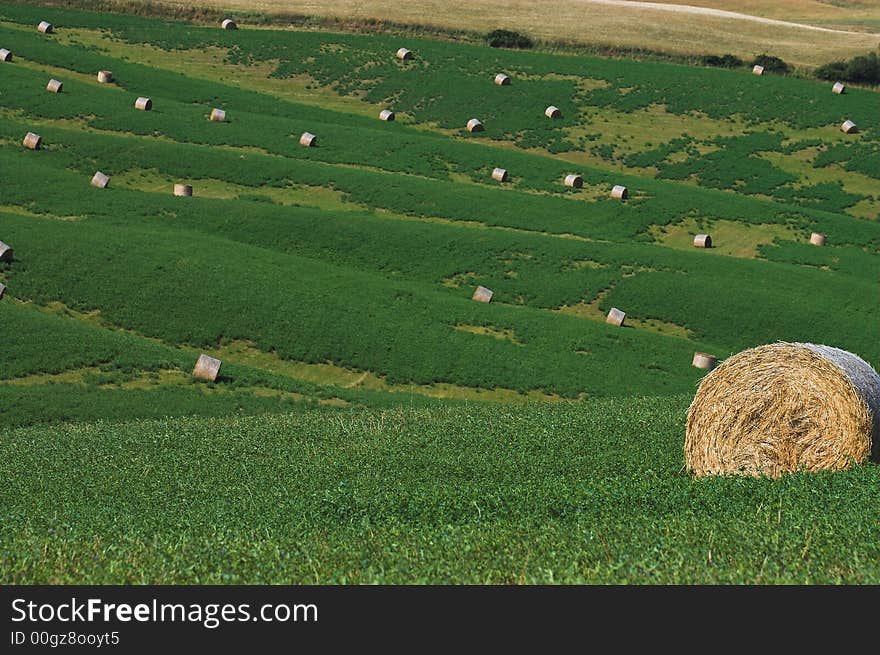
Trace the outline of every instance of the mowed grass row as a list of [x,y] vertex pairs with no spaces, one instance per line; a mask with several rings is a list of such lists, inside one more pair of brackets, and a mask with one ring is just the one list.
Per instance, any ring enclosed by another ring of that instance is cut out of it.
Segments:
[[870,464],[839,473],[786,476],[782,479],[694,479],[683,471],[682,423],[689,396],[524,407],[482,406],[377,412],[316,411],[294,416],[109,423],[2,431],[0,435],[0,504],[5,510],[0,532],[0,578],[11,583],[402,583],[877,583],[880,577],[875,495],[880,469]]

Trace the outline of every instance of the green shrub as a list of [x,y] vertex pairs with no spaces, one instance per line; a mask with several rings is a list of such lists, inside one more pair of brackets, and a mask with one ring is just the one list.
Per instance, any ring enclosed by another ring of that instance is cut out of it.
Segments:
[[866,84],[876,85],[880,84],[880,58],[877,53],[872,52],[867,55],[854,57],[850,60],[833,62],[821,66],[815,72],[816,78],[834,81],[845,81]]
[[700,58],[700,61],[703,65],[708,66],[724,68],[736,68],[744,66],[745,62],[740,58],[732,54],[726,54],[721,56],[713,55],[705,55]]
[[788,74],[791,70],[790,65],[780,58],[765,54],[761,54],[754,59],[751,63],[752,66],[757,65],[764,67],[766,72],[772,72],[782,74]]
[[533,47],[534,43],[529,37],[518,32],[502,29],[498,29],[491,32],[487,35],[487,41],[488,45],[494,48],[529,49]]

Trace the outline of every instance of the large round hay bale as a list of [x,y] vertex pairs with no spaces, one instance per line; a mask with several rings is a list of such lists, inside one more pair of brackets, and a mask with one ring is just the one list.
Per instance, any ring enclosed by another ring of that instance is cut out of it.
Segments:
[[827,236],[823,233],[815,233],[815,232],[811,234],[810,241],[811,245],[821,246],[825,246]]
[[626,313],[619,309],[614,307],[612,307],[608,314],[606,318],[606,323],[619,327],[622,327],[625,321]]
[[190,184],[175,183],[173,186],[173,195],[181,197],[189,197],[193,195],[193,188]]
[[703,248],[712,248],[712,239],[710,235],[706,234],[698,234],[694,236],[693,245],[694,247]]
[[714,369],[717,364],[717,358],[713,355],[701,352],[695,352],[692,361],[692,365],[697,368],[702,369],[710,370]]
[[574,174],[567,174],[564,179],[564,185],[575,188],[583,188],[583,179],[580,175]]
[[37,28],[39,32],[48,34],[53,32],[53,28],[52,24],[46,21],[42,21],[38,24]]
[[12,62],[12,53],[8,49],[2,48],[4,49],[0,49],[0,61],[5,62]]
[[764,67],[760,65],[754,65],[752,70],[753,74],[758,75],[760,76],[764,74]]
[[833,93],[838,94],[844,94],[845,92],[845,86],[843,83],[839,82],[835,82],[832,88]]
[[626,186],[620,185],[615,185],[612,189],[611,196],[614,199],[619,199],[624,200],[628,198],[628,190]]
[[148,111],[152,109],[152,102],[150,98],[144,97],[138,97],[134,105],[136,109],[144,111]]
[[507,170],[503,168],[495,167],[491,175],[492,179],[499,182],[507,182],[509,179],[509,174]]
[[510,85],[511,81],[509,76],[503,73],[498,73],[494,78],[494,84],[501,86]]
[[306,147],[310,147],[317,146],[317,139],[316,135],[308,132],[304,132],[300,137],[299,142],[302,146]]
[[379,114],[379,120],[390,122],[395,120],[395,116],[394,112],[388,109],[382,109]]
[[216,381],[220,371],[222,361],[204,354],[200,354],[192,373],[193,377],[210,381]]
[[841,131],[847,134],[854,133],[858,132],[858,129],[855,123],[851,120],[846,120],[840,127]]
[[852,353],[824,345],[779,342],[746,350],[728,359],[703,379],[688,411],[685,444],[685,456],[688,469],[697,475],[728,474],[779,477],[782,473],[799,471],[840,470],[867,459],[871,451],[872,440],[880,439],[880,377],[868,363]]
[[61,81],[54,79],[50,79],[46,87],[47,91],[54,93],[62,93],[63,84]]
[[34,150],[40,149],[42,142],[41,136],[37,134],[32,132],[28,132],[23,140],[23,145],[27,148]]
[[106,70],[102,70],[97,72],[97,79],[99,83],[111,83],[113,80],[113,76],[112,71]]
[[414,58],[413,52],[403,46],[397,50],[396,55],[397,58],[403,60],[410,60]]
[[105,188],[108,186],[110,178],[105,174],[99,171],[97,171],[91,180],[91,185],[100,188]]
[[226,111],[218,108],[213,108],[209,117],[210,121],[220,122],[224,122],[226,119]]
[[0,299],[2,299],[5,294],[6,289],[7,287],[2,283],[0,283]]
[[231,19],[227,18],[221,22],[222,29],[229,30],[236,30],[237,26],[236,22]]
[[551,105],[546,108],[544,113],[547,117],[552,119],[561,118],[562,114],[560,109],[556,107]]
[[0,262],[8,262],[12,261],[13,257],[13,249],[7,244],[1,241],[0,242]]
[[483,286],[478,286],[474,292],[472,296],[472,300],[485,303],[490,303],[494,294],[493,291]]
[[476,119],[477,118],[473,118],[468,121],[466,125],[468,132],[480,132],[484,131],[484,127],[480,120]]

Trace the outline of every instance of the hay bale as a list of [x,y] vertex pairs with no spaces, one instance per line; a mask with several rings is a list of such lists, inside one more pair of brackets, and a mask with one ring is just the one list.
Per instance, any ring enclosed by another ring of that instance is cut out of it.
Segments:
[[619,199],[624,200],[628,198],[628,190],[626,186],[620,185],[615,185],[612,190],[611,195],[612,199]]
[[511,84],[511,80],[506,74],[502,73],[498,73],[494,78],[495,85],[503,86]]
[[835,82],[832,88],[832,92],[836,94],[844,94],[845,92],[845,86],[843,83],[839,82]]
[[204,354],[200,354],[192,373],[194,378],[207,380],[212,382],[216,380],[219,374],[222,363],[222,361]]
[[12,261],[13,257],[13,249],[7,244],[1,241],[0,242],[0,262],[8,262]]
[[6,289],[7,287],[2,283],[0,283],[0,299],[2,299],[5,294]]
[[91,180],[91,185],[100,188],[105,188],[108,186],[110,177],[101,172],[97,171]]
[[134,105],[136,109],[144,111],[148,111],[152,109],[152,102],[150,98],[142,97],[138,97]]
[[379,114],[379,120],[386,121],[390,122],[395,120],[395,116],[394,112],[388,109],[383,109]]
[[779,342],[746,350],[728,359],[703,379],[688,411],[685,444],[686,467],[698,476],[714,474],[764,475],[777,477],[784,473],[798,471],[840,470],[867,459],[873,443],[880,439],[880,377],[864,360],[846,351],[822,345]]
[[711,370],[715,368],[717,364],[717,358],[713,355],[701,352],[695,352],[693,357],[692,364],[695,367],[700,369]]
[[490,303],[493,296],[493,291],[483,286],[478,286],[474,292],[472,296],[472,300],[479,302]]
[[0,49],[0,61],[5,62],[12,62],[12,53],[8,49],[2,48],[4,49]]
[[39,32],[48,34],[53,32],[53,28],[52,24],[46,21],[42,21],[38,24],[37,28]]
[[561,111],[556,107],[551,105],[546,108],[544,113],[548,118],[555,119],[563,117]]
[[209,120],[219,122],[224,122],[226,119],[226,111],[218,108],[213,108],[209,117]]
[[317,136],[308,132],[304,132],[299,139],[299,143],[303,146],[308,147],[312,147],[317,145]]
[[188,184],[175,183],[173,187],[173,195],[183,197],[189,197],[193,195],[193,187]]
[[827,236],[826,234],[812,232],[810,239],[810,244],[818,246],[824,246],[826,242]]
[[712,239],[710,235],[706,234],[697,234],[694,238],[693,243],[694,247],[703,248],[712,248]]
[[402,47],[397,50],[396,55],[397,58],[403,60],[411,60],[414,58],[414,54],[407,48]]
[[221,23],[222,29],[229,30],[234,30],[238,29],[236,23],[232,19],[226,18]]
[[858,129],[855,123],[851,120],[847,120],[840,126],[840,130],[846,134],[857,133]]
[[482,123],[477,119],[472,117],[467,123],[467,128],[468,132],[480,132],[484,131],[484,127]]
[[106,70],[102,70],[97,72],[97,78],[99,83],[112,83],[113,79],[112,71]]
[[23,145],[27,148],[34,150],[40,149],[42,141],[41,136],[37,134],[32,132],[28,132],[23,140]]
[[608,314],[606,318],[606,323],[614,325],[618,327],[622,327],[625,319],[626,313],[622,311],[617,308],[612,307]]
[[54,93],[62,93],[63,84],[61,81],[54,79],[50,79],[46,87],[47,91]]
[[567,174],[564,179],[564,185],[575,188],[583,188],[583,180],[581,176],[576,174]]
[[499,182],[507,182],[509,179],[509,175],[506,169],[496,167],[493,170],[491,177],[495,180]]
[[752,71],[754,75],[759,75],[759,76],[764,74],[764,67],[759,65],[754,65]]

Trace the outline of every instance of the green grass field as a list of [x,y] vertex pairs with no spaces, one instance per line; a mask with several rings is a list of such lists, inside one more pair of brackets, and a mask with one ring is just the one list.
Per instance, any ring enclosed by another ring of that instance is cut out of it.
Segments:
[[[0,45],[14,55],[0,66],[0,240],[15,248],[14,260],[0,263],[0,456],[5,484],[0,496],[0,581],[23,583],[52,582],[878,582],[874,463],[837,475],[789,476],[782,480],[693,480],[683,471],[684,414],[702,373],[689,364],[696,349],[724,358],[744,348],[777,340],[820,342],[854,351],[876,366],[880,360],[880,141],[877,91],[855,88],[837,97],[826,82],[664,63],[514,51],[393,35],[243,28],[232,32],[185,22],[0,2]],[[200,351],[223,358],[221,378],[210,384],[189,375]],[[611,306],[628,312],[623,329],[603,322]],[[496,292],[491,305],[470,300],[477,284]],[[694,249],[693,234],[712,233],[716,248]],[[112,177],[106,190],[88,184],[96,169]],[[496,165],[509,169],[511,181],[500,185],[489,176]],[[21,146],[29,130],[43,138],[39,151]],[[176,182],[193,184],[193,198],[172,196]],[[584,176],[583,190],[562,185],[572,171]],[[625,203],[609,197],[615,183],[630,188]],[[304,130],[319,135],[317,148],[299,146]],[[813,231],[829,234],[826,248],[808,245]],[[227,110],[227,123],[207,120],[213,106]],[[411,62],[393,57],[402,44],[417,53]],[[514,78],[510,87],[491,83],[499,70]],[[153,100],[149,113],[133,108],[139,95]],[[846,136],[837,127],[850,118],[860,132]],[[64,82],[62,94],[45,91],[50,77]],[[385,106],[398,112],[394,123],[377,120]],[[113,70],[114,84],[97,83],[100,69]],[[473,116],[484,122],[484,133],[465,131]],[[37,33],[39,20],[52,21],[54,34]],[[550,103],[563,110],[560,120],[543,115]]]

